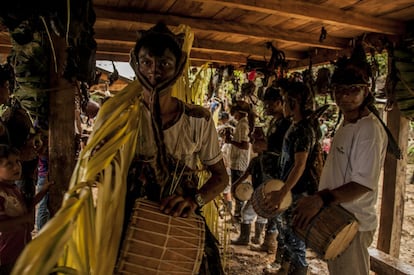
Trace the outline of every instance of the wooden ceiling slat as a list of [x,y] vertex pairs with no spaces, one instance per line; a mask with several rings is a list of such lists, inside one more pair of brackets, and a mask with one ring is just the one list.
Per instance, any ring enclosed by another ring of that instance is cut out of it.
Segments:
[[171,8],[177,1],[178,0],[164,0],[163,3],[164,3],[162,7],[158,10],[163,13],[168,12]]
[[[367,13],[372,14],[376,16],[381,16],[381,17],[390,19],[386,15],[391,13],[401,11],[399,10],[404,10],[410,7],[414,7],[414,2],[411,0],[399,0],[389,1],[367,0],[362,1],[357,1],[347,9],[354,12],[357,11],[361,13]],[[396,19],[401,19],[397,17]]]
[[[194,17],[199,18],[197,17],[202,17],[205,11],[202,8],[203,4],[198,2],[187,0],[177,0],[171,7],[168,12],[168,14],[172,14],[180,16],[187,16],[192,15],[189,17]],[[157,13],[159,12],[157,11],[153,11]]]
[[202,30],[211,32],[235,34],[244,36],[259,37],[270,40],[276,40],[300,43],[307,46],[334,49],[340,49],[346,47],[348,40],[330,36],[322,43],[312,34],[292,31],[288,32],[275,28],[242,23],[226,22],[216,20],[202,19],[195,19],[184,17],[147,13],[133,13],[116,11],[100,7],[94,8],[98,18],[104,18],[122,22],[138,20],[142,22],[155,24],[159,21],[162,20],[169,25],[177,26],[183,24],[190,26],[195,33],[199,30]]
[[223,5],[227,7],[244,9],[258,12],[274,14],[302,19],[307,19],[318,20],[330,24],[335,24],[358,29],[365,31],[385,33],[394,35],[404,33],[405,29],[405,25],[401,22],[382,18],[375,17],[353,11],[346,11],[322,5],[299,1],[292,0],[288,1],[284,0],[258,0],[254,1],[248,0],[194,0],[201,2],[211,4]]

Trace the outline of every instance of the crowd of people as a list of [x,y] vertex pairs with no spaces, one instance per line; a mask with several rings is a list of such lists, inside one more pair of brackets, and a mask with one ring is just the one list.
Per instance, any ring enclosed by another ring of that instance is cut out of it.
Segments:
[[[234,245],[252,245],[250,249],[275,255],[274,263],[264,270],[264,274],[307,274],[308,264],[306,260],[307,243],[297,232],[296,228],[307,229],[312,220],[326,207],[340,205],[356,217],[359,224],[358,233],[349,246],[338,257],[328,260],[329,274],[370,274],[368,250],[377,226],[376,207],[379,175],[386,155],[387,136],[379,120],[369,109],[373,98],[369,88],[369,73],[363,65],[348,57],[338,62],[332,77],[333,97],[343,117],[332,140],[322,120],[314,116],[308,87],[302,82],[289,79],[278,79],[269,86],[261,99],[265,110],[264,115],[270,117],[269,124],[254,128],[255,113],[251,104],[242,100],[233,101],[229,110],[219,109],[219,124],[215,125],[211,112],[203,107],[187,103],[172,96],[172,86],[183,72],[187,54],[182,49],[182,37],[173,33],[160,22],[155,27],[141,32],[131,53],[131,63],[142,89],[139,99],[141,127],[136,145],[136,154],[128,174],[124,216],[123,235],[127,230],[136,199],[143,198],[157,202],[161,211],[171,216],[185,218],[195,215],[202,217],[203,205],[222,195],[225,207],[240,227],[239,237],[230,242]],[[18,133],[24,140],[19,144],[13,144],[18,139],[9,139],[14,134],[3,118],[0,151],[0,274],[9,274],[19,254],[30,240],[34,222],[34,206],[53,183],[47,182],[47,169],[46,152],[33,147],[31,158],[25,154],[31,135],[29,126],[26,133]],[[269,192],[262,199],[266,210],[276,214],[270,217],[263,217],[253,207],[254,197],[242,202],[235,194],[235,189],[249,178],[254,191],[274,178],[284,182],[280,189]],[[225,274],[218,243],[206,224],[205,229],[205,244],[199,274]],[[22,191],[17,184],[22,178],[22,166],[34,159],[40,162],[37,182],[42,188],[38,193],[25,200]],[[315,176],[313,169],[315,151],[322,145],[326,161],[320,176]],[[198,176],[200,171],[208,171],[209,177],[201,186]],[[288,208],[278,211],[287,195],[293,199]],[[45,212],[38,212],[38,228],[45,224]],[[1,92],[9,94],[7,81],[1,81]],[[252,224],[254,224],[254,234],[251,239]],[[8,98],[2,104],[9,105]]]
[[[307,274],[308,266],[306,259],[307,242],[297,231],[308,232],[313,220],[327,207],[339,205],[354,216],[359,223],[358,232],[350,244],[336,257],[327,261],[330,274],[369,274],[370,270],[368,248],[371,244],[377,225],[376,206],[379,176],[384,162],[388,141],[387,133],[373,107],[373,95],[369,89],[370,81],[369,67],[366,62],[351,57],[339,59],[332,77],[332,97],[343,119],[337,121],[334,127],[328,126],[325,114],[319,113],[316,117],[310,98],[311,93],[302,81],[280,79],[267,88],[262,100],[266,115],[272,117],[270,124],[265,126],[269,134],[255,135],[257,128],[245,130],[245,138],[251,145],[252,153],[247,153],[249,165],[247,165],[244,157],[238,164],[236,172],[232,170],[230,184],[236,207],[233,213],[240,225],[239,236],[230,244],[248,246],[253,251],[266,251],[275,255],[274,262],[263,269],[264,274]],[[265,185],[271,179],[280,179],[285,183],[280,190],[270,192],[264,198],[266,204],[265,208],[276,209],[281,205],[284,198],[291,194],[292,202],[288,208],[278,213],[272,218],[262,218],[252,206],[258,198],[254,193],[248,201],[240,202],[235,191],[249,176],[253,190],[263,189],[258,186]],[[317,150],[321,151],[324,167],[316,177],[312,167],[316,161],[314,156]],[[229,143],[235,147],[237,153],[240,149],[242,140],[239,133],[235,132],[233,139],[227,138],[223,148]],[[236,128],[241,121],[246,129],[247,122],[240,119],[240,115],[236,112],[233,116]],[[265,239],[260,244],[260,237],[265,227]],[[235,109],[241,109],[243,105],[235,101]],[[255,225],[254,236],[250,238],[253,223]],[[242,111],[247,114],[251,111],[248,106]],[[229,166],[233,169],[234,165],[230,160]]]
[[32,118],[29,114],[21,105],[18,99],[12,95],[16,80],[13,67],[9,62],[0,65],[0,274],[10,274],[16,260],[28,242],[39,232],[52,216],[49,209],[49,189],[54,182],[48,180],[48,169],[49,163],[47,123]]
[[[0,122],[0,274],[10,274],[15,262],[27,243],[32,239],[32,232],[41,228],[46,222],[48,218],[47,207],[47,194],[50,187],[53,183],[47,180],[47,165],[44,160],[47,142],[43,142],[38,129],[32,123],[26,111],[15,101],[10,98],[12,84],[14,80],[13,68],[7,63],[0,66],[0,97],[1,101]],[[36,206],[41,201],[37,214],[35,214]],[[34,227],[37,222],[37,228]]]

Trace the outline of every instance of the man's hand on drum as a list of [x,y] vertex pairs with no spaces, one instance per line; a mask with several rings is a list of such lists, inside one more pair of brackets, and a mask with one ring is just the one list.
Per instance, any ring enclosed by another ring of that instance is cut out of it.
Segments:
[[319,195],[314,195],[312,196],[304,197],[302,198],[298,201],[294,211],[294,216],[293,223],[294,227],[303,228],[301,229],[306,229],[308,225],[314,216],[318,214],[323,205],[323,202]]
[[283,200],[287,193],[283,191],[283,188],[277,191],[272,191],[266,194],[264,200],[265,198],[265,205],[267,209],[271,210],[275,210],[279,208]]
[[233,197],[235,196],[235,192],[237,187],[240,183],[240,181],[236,181],[233,185],[232,183],[231,189],[231,193]]
[[197,205],[193,198],[191,197],[184,197],[180,195],[172,195],[162,200],[161,203],[160,210],[164,212],[166,214],[168,214],[175,217],[188,217],[193,214],[196,209],[197,209]]

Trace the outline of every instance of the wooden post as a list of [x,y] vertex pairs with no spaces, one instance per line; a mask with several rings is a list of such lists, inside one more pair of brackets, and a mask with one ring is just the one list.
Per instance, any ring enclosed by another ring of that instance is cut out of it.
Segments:
[[399,254],[403,219],[404,215],[404,204],[405,184],[407,160],[406,161],[408,134],[408,120],[402,117],[397,105],[395,103],[393,110],[388,113],[387,120],[388,127],[402,150],[403,160],[397,160],[394,156],[387,154],[384,167],[384,176],[381,207],[380,222],[377,244],[378,249],[391,255],[398,258]]
[[66,46],[66,42],[64,38],[53,36],[53,45],[56,55],[57,70],[56,72],[54,59],[52,57],[51,70],[51,78],[50,83],[51,91],[49,97],[50,102],[49,125],[49,179],[55,181],[55,186],[51,188],[49,197],[50,203],[50,209],[52,216],[60,208],[64,194],[67,190],[74,166],[75,162],[74,120],[75,122],[74,113],[75,104],[74,101],[74,94],[75,86],[67,80],[63,78],[63,72],[67,61]]

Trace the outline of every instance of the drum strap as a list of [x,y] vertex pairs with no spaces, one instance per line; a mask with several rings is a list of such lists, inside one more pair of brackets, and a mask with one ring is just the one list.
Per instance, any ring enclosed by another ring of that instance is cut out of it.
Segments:
[[347,156],[347,162],[343,177],[343,184],[346,184],[346,178],[348,171],[348,169],[351,169],[352,171],[352,165],[350,168],[351,162],[351,156],[354,145],[355,138],[355,134],[354,133],[352,137],[351,146],[349,152]]

